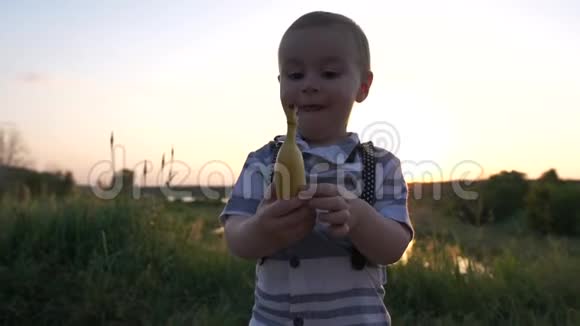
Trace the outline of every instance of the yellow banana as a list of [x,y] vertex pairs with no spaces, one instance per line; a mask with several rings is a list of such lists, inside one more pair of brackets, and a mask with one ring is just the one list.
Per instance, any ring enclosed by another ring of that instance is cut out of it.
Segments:
[[305,169],[302,154],[296,143],[297,117],[296,107],[289,109],[285,109],[287,124],[287,129],[286,138],[279,151],[277,159],[274,168],[274,181],[276,188],[276,197],[279,199],[287,200],[298,195],[301,187],[305,185]]

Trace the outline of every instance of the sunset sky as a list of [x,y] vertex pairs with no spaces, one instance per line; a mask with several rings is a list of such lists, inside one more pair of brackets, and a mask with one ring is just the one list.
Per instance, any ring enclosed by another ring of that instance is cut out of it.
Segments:
[[502,170],[519,170],[534,179],[549,168],[556,168],[561,177],[580,179],[580,86],[580,2],[576,1],[297,1],[29,1],[0,1],[0,126],[18,129],[26,142],[34,168],[42,170],[72,170],[78,183],[89,183],[89,171],[100,161],[109,159],[109,134],[114,130],[116,143],[124,148],[126,168],[131,169],[144,160],[151,160],[155,177],[163,154],[175,147],[176,158],[191,169],[189,176],[180,183],[234,183],[248,153],[285,131],[285,119],[279,103],[276,54],[281,35],[292,21],[307,11],[324,10],[345,14],[360,24],[370,40],[371,64],[375,78],[368,100],[353,109],[349,130],[390,149],[402,160],[409,180],[422,180],[421,171],[429,170],[438,179],[454,179],[468,175],[472,178],[489,176]]

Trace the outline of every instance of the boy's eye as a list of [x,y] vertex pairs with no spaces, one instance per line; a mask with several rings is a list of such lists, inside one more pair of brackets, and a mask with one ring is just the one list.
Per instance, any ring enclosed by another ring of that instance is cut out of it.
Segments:
[[339,75],[339,73],[335,71],[326,71],[324,72],[323,73],[323,77],[327,79],[333,79],[338,77]]
[[303,73],[298,72],[294,72],[292,73],[288,73],[287,75],[289,79],[293,80],[297,80],[303,78]]

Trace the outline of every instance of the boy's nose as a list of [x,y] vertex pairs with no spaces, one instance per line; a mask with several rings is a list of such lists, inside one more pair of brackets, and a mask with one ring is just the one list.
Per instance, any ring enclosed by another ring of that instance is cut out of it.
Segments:
[[319,88],[315,87],[309,85],[309,86],[304,87],[302,90],[302,92],[307,94],[316,93],[319,91]]
[[312,93],[316,93],[320,91],[320,88],[319,83],[316,79],[316,78],[311,77],[309,78],[305,78],[302,87],[302,92],[307,94]]

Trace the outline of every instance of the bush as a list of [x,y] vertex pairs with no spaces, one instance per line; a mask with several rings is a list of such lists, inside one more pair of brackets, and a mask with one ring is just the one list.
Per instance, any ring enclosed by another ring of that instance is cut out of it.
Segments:
[[580,186],[569,183],[544,182],[538,181],[532,188],[527,199],[527,218],[529,226],[534,230],[544,234],[548,233],[552,233],[571,236],[580,234]]
[[481,214],[480,219],[482,223],[494,221],[503,221],[515,215],[517,211],[524,208],[525,200],[528,189],[528,182],[525,178],[525,174],[515,171],[508,172],[503,170],[500,174],[493,175],[482,185],[480,193],[482,197],[482,206],[479,213]]
[[24,168],[3,166],[0,165],[0,198],[4,195],[12,195],[20,198],[24,197],[28,198],[32,197],[36,198],[41,196],[52,195],[59,197],[65,196],[73,192],[75,185],[74,177],[70,171],[64,172],[40,172]]
[[570,184],[564,184],[557,187],[556,188],[553,194],[551,205],[552,213],[551,212],[553,231],[559,234],[566,235],[580,235],[580,187]]
[[533,185],[527,198],[526,211],[527,221],[530,228],[542,234],[548,234],[551,230],[551,223],[550,208],[549,206],[551,191],[548,184],[539,182]]

